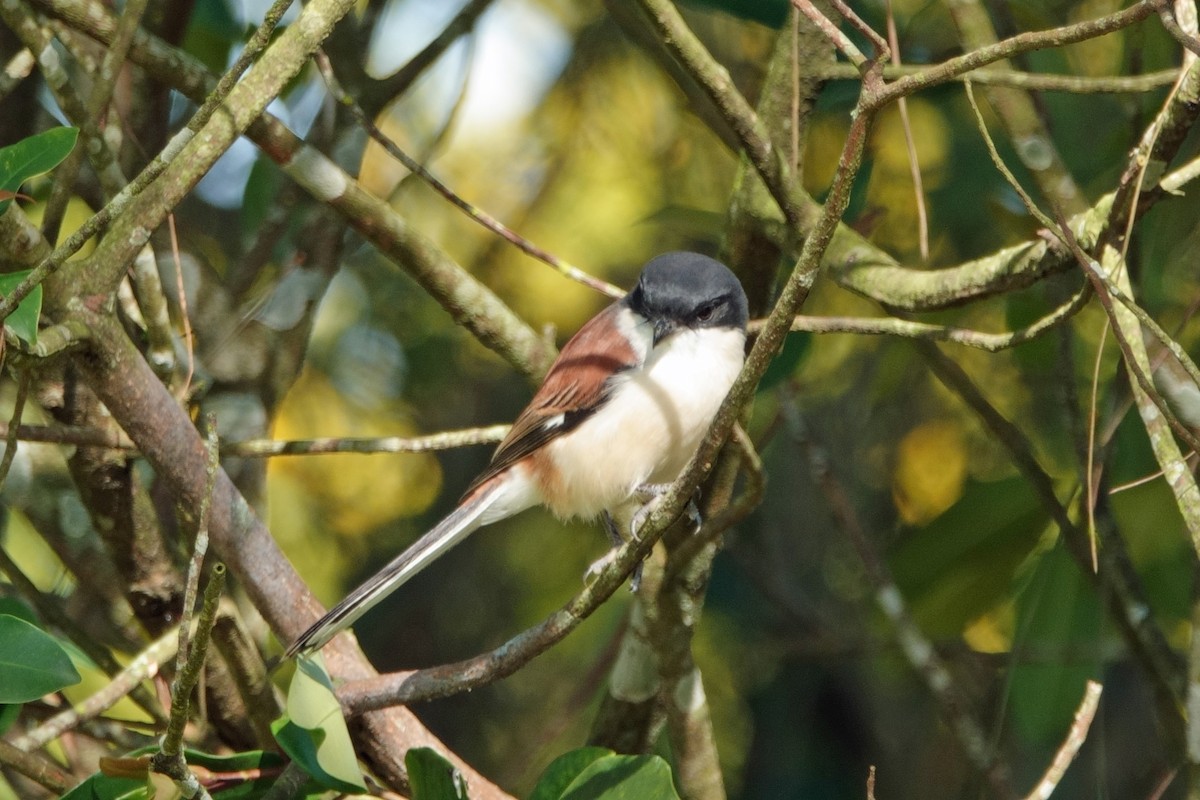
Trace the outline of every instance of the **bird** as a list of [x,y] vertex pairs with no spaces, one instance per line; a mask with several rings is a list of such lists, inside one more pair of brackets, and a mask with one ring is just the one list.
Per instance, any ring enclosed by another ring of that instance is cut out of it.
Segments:
[[623,541],[622,529],[635,537],[653,499],[678,478],[697,450],[744,363],[749,302],[734,272],[711,256],[675,250],[647,261],[633,290],[586,322],[561,350],[535,394],[496,449],[488,466],[474,479],[453,511],[301,634],[286,651],[285,658],[314,653],[395,590],[474,531],[541,504],[561,519],[603,517],[614,546]]

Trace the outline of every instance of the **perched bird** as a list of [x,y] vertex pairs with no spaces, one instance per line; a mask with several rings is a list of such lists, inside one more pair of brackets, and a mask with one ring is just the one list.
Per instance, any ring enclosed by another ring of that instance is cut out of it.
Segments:
[[305,631],[290,647],[286,657],[317,650],[398,587],[475,530],[541,504],[563,519],[605,517],[611,536],[622,530],[636,536],[640,510],[687,467],[743,364],[748,311],[746,295],[733,273],[718,261],[696,253],[672,251],[647,262],[633,291],[588,321],[562,349],[537,392],[498,447],[488,467],[474,480],[455,510]]

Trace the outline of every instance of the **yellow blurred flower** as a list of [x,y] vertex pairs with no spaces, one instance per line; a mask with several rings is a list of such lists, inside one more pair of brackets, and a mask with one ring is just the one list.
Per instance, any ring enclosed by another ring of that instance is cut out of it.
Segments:
[[899,443],[892,484],[894,502],[904,522],[913,525],[927,524],[955,503],[961,495],[967,474],[968,460],[964,437],[958,425],[953,422],[941,420],[924,423],[910,431]]

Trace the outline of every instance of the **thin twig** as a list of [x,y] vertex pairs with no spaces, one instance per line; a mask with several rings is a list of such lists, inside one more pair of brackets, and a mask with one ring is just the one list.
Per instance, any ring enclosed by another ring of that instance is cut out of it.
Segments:
[[186,371],[182,385],[178,387],[177,396],[185,399],[188,395],[190,386],[195,370],[195,363],[194,340],[183,273],[174,213],[167,214],[167,220],[171,246],[172,259],[175,270],[176,290],[187,362]]
[[364,438],[343,437],[300,440],[283,440],[261,439],[222,444],[221,455],[253,458],[264,457],[345,453],[377,454],[382,453],[420,453],[474,445],[493,444],[500,442],[509,430],[510,425],[495,425],[486,427],[447,431],[416,437],[386,437]]
[[848,37],[809,0],[792,0],[792,6],[812,22],[817,29],[861,72],[869,63],[867,58]]
[[1159,16],[1164,29],[1184,47],[1194,55],[1200,56],[1200,39],[1196,35],[1185,30],[1178,23],[1173,12],[1168,3],[1162,2],[1159,9]]
[[[220,443],[220,456],[225,457],[258,458],[346,453],[371,454],[421,453],[468,446],[496,444],[507,434],[510,425],[505,424],[447,431],[413,437],[336,437],[291,440],[275,439],[255,439]],[[83,426],[23,424],[16,426],[16,440],[25,441],[102,448],[137,452],[137,446],[121,432]],[[0,437],[7,437],[12,429],[6,422],[0,421]]]
[[953,80],[973,70],[1022,53],[1085,41],[1131,26],[1155,13],[1158,0],[1142,0],[1126,8],[1105,16],[1046,30],[1020,33],[991,45],[975,49],[963,55],[899,78],[891,82],[873,101],[880,106],[924,88]]
[[[794,332],[809,332],[825,334],[842,333],[865,335],[887,335],[913,339],[949,342],[990,352],[998,352],[1033,340],[1069,320],[1085,307],[1091,296],[1090,286],[1085,284],[1069,300],[1027,327],[1004,333],[989,333],[963,328],[888,317],[875,318],[798,316],[794,318],[790,330]],[[761,329],[763,322],[755,319],[749,326],[753,333]]]
[[0,765],[8,767],[34,781],[57,795],[63,795],[76,782],[74,778],[49,759],[37,754],[24,752],[5,740],[0,739]]
[[1109,329],[1107,317],[1097,344],[1091,379],[1091,390],[1089,395],[1087,445],[1085,472],[1085,497],[1089,538],[1092,543],[1092,561],[1093,573],[1098,572],[1098,562],[1097,545],[1098,537],[1095,513],[1101,466],[1096,460],[1096,439],[1098,416],[1099,385],[1102,362]]
[[41,747],[80,725],[97,717],[139,687],[142,682],[157,675],[162,664],[172,658],[178,647],[177,632],[172,630],[162,636],[143,650],[102,688],[90,697],[51,717],[32,730],[13,740],[13,744],[21,750],[30,751]]
[[177,670],[182,671],[189,659],[188,646],[192,616],[195,605],[204,558],[208,547],[208,519],[212,493],[217,473],[219,469],[218,442],[215,417],[210,413],[205,419],[207,456],[206,473],[206,491],[202,498],[196,525],[196,532],[192,547],[192,553],[187,574],[179,635],[179,642],[177,656]]
[[225,584],[226,570],[224,564],[218,562],[211,568],[209,582],[205,590],[203,606],[198,616],[195,635],[191,642],[191,649],[186,663],[177,675],[172,686],[172,701],[170,721],[159,750],[150,759],[151,770],[170,776],[185,797],[192,798],[209,798],[208,793],[188,767],[182,753],[182,740],[188,716],[191,694],[200,678],[206,657],[211,631],[216,618],[220,599]]
[[323,51],[316,54],[315,58],[329,90],[336,100],[348,110],[362,128],[393,157],[424,181],[439,194],[471,219],[515,246],[523,252],[555,269],[566,277],[612,298],[621,298],[626,293],[618,287],[591,275],[529,241],[481,209],[462,198],[399,147],[392,139],[382,132],[348,93],[343,90],[335,75],[327,55]]
[[860,17],[845,0],[827,0],[848,23],[871,42],[875,49],[875,55],[870,61],[881,64],[891,59],[888,42]]
[[989,133],[981,111],[976,101],[971,81],[964,81],[964,88],[971,107],[974,113],[978,129],[993,163],[1009,185],[1016,192],[1031,215],[1035,217],[1047,231],[1061,239],[1057,232],[1057,227],[1054,221],[1038,207],[1032,198],[1024,189],[1001,157],[992,138]]
[[[909,161],[910,173],[913,184],[915,205],[918,221],[918,235],[919,253],[922,261],[928,262],[929,252],[928,216],[924,194],[922,174],[908,110],[907,98],[900,98],[898,102],[898,110],[902,126]],[[891,61],[894,66],[900,66],[901,60],[899,43],[892,0],[885,0],[887,37],[891,53]]]
[[1097,710],[1103,687],[1099,682],[1088,680],[1086,686],[1084,695],[1077,710],[1069,732],[1038,785],[1027,795],[1026,800],[1048,800],[1062,779],[1085,740]]
[[28,394],[30,383],[30,376],[29,369],[18,372],[17,389],[12,418],[8,425],[9,429],[5,436],[5,449],[0,461],[0,488],[3,487],[17,451],[18,443],[16,432],[20,424]]
[[[1164,69],[1140,75],[1099,77],[1027,72],[980,67],[955,76],[950,80],[965,81],[970,80],[978,85],[1025,89],[1029,91],[1080,94],[1141,94],[1168,86],[1178,80],[1179,68]],[[826,81],[837,80],[859,80],[862,74],[853,65],[841,62],[815,66],[816,74],[811,77]],[[908,64],[890,65],[884,68],[884,79],[891,80],[920,74],[931,65]]]

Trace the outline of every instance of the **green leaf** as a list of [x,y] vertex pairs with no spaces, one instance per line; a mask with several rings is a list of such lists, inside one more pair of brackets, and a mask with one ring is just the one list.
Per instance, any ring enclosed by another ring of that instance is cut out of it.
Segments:
[[[277,753],[264,751],[250,751],[221,756],[185,748],[185,759],[190,766],[204,768],[215,773],[234,774],[246,772],[247,776],[263,772],[259,777],[240,781],[218,792],[213,792],[214,800],[254,800],[260,797],[275,784],[278,772],[286,765],[285,759]],[[298,797],[316,793],[326,794],[327,790],[310,781],[313,792],[301,792]]]
[[669,765],[659,756],[608,755],[594,761],[583,770],[559,797],[559,800],[680,800],[675,790]]
[[1096,644],[1104,641],[1104,612],[1100,599],[1062,543],[1041,557],[1033,575],[1017,600],[1018,626],[1010,669],[1010,703],[1013,720],[1025,739],[1047,745],[1058,740],[1069,726],[1088,679],[1103,675],[1102,653]]
[[25,621],[33,625],[37,626],[37,616],[31,607],[22,601],[15,597],[0,597],[0,614],[9,615]]
[[4,214],[12,200],[12,195],[29,179],[49,171],[59,164],[72,150],[77,140],[78,129],[70,127],[58,127],[27,138],[7,147],[0,148],[0,193],[0,214]]
[[19,717],[21,709],[21,705],[17,704],[4,704],[0,706],[0,735],[3,735]]
[[149,782],[143,779],[121,778],[108,776],[97,772],[61,796],[60,800],[150,800],[152,793]]
[[468,796],[465,782],[460,772],[452,764],[432,748],[410,748],[405,757],[405,765],[408,772],[412,793],[412,800],[467,800]]
[[304,768],[312,778],[323,786],[345,793],[359,794],[366,791],[346,725],[320,654],[299,658],[288,692],[286,715],[272,723],[272,731],[284,752]]
[[582,747],[563,754],[550,763],[540,777],[528,800],[559,800],[565,790],[586,768],[599,759],[613,755],[613,751],[600,747]]
[[[20,339],[31,345],[35,345],[42,300],[42,288],[39,284],[23,299],[4,322]],[[30,270],[0,274],[0,296],[7,296],[23,280],[29,275]]]
[[7,614],[0,614],[0,642],[5,642],[0,654],[0,703],[21,703],[30,701],[78,682],[81,678],[63,648],[50,636],[24,620]]

